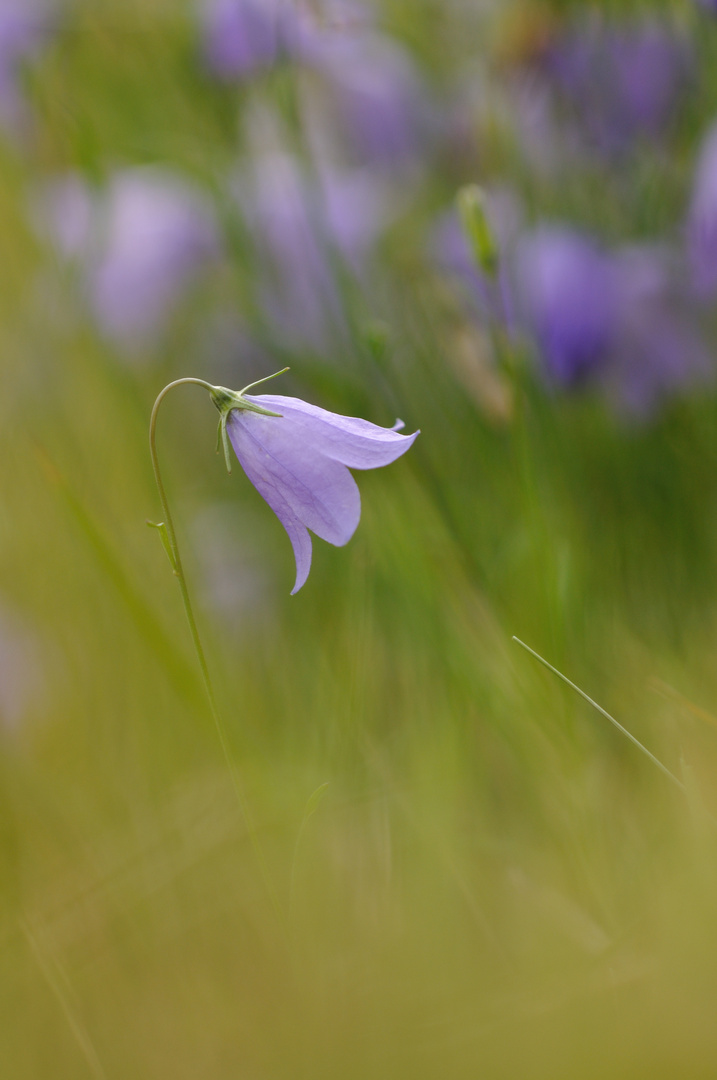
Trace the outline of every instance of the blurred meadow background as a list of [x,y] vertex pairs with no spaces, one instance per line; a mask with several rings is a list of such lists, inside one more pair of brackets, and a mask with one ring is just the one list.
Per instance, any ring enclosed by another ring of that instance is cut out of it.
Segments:
[[[0,1038],[3,1075],[11,1080],[485,1078],[713,1078],[717,1063],[717,3],[608,0],[0,0]],[[165,383],[189,375],[236,389],[288,365],[292,370],[265,389],[422,435],[395,465],[358,475],[364,510],[356,536],[341,550],[316,540],[309,582],[293,597],[294,561],[285,531],[236,464],[230,476],[215,453],[216,414],[205,391],[184,386],[167,397],[158,420],[159,455],[226,732],[231,767],[216,735],[173,574],[151,521],[161,516],[146,442],[151,406]],[[517,634],[617,717],[673,773],[677,785],[591,707],[511,640]],[[470,184],[481,185],[485,244],[472,246],[456,198]]]

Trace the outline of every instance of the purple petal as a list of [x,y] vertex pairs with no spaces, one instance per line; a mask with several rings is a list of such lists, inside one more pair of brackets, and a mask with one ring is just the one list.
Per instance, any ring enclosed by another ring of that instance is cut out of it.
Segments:
[[268,416],[241,409],[232,409],[227,419],[227,432],[240,462],[249,479],[282,522],[291,540],[297,565],[297,576],[292,594],[304,585],[310,568],[312,547],[308,529],[334,546],[344,546],[352,536],[359,522],[361,506],[358,488],[347,466],[366,469],[389,464],[408,449],[418,433],[408,436],[400,435],[395,428],[383,428],[358,418],[340,416],[295,398],[273,395],[245,396],[247,400],[271,409],[281,415]]
[[308,446],[312,457],[318,455],[352,468],[367,469],[388,465],[408,450],[419,432],[405,436],[390,428],[384,428],[359,418],[342,416],[315,406],[297,398],[278,395],[247,395],[247,399],[279,413],[285,422],[284,429],[293,454],[297,448]]
[[230,415],[227,426],[229,436],[238,458],[249,479],[282,522],[291,540],[297,564],[297,577],[293,592],[297,591],[306,580],[311,562],[311,541],[306,528],[336,547],[345,545],[353,534],[360,520],[360,496],[354,479],[345,467],[337,461],[322,455],[291,421],[280,417],[270,417],[234,410]]

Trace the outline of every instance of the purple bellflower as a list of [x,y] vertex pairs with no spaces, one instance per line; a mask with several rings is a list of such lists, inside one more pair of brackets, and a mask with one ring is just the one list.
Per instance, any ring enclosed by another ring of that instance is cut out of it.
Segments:
[[288,533],[296,559],[296,577],[292,595],[305,584],[311,566],[312,546],[309,530],[335,546],[343,546],[351,539],[359,523],[361,508],[359,490],[349,469],[369,469],[391,464],[411,446],[418,433],[407,436],[399,433],[400,421],[392,428],[384,428],[359,418],[342,416],[292,397],[276,395],[245,395],[257,382],[238,393],[222,387],[211,387],[210,394],[220,414],[219,435],[224,451],[227,468],[231,471],[229,441],[248,478],[275,513]]

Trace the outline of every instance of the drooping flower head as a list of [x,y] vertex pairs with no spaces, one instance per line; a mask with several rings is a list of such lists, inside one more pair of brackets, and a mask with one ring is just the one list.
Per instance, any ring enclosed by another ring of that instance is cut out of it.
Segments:
[[343,546],[351,539],[359,523],[361,508],[359,490],[349,469],[369,469],[391,464],[411,446],[419,432],[407,436],[399,433],[400,422],[393,428],[384,428],[359,418],[342,416],[295,398],[278,395],[246,395],[255,383],[238,393],[219,386],[209,390],[220,415],[219,433],[223,444],[227,466],[231,468],[228,446],[230,442],[248,478],[275,513],[288,533],[296,559],[296,578],[292,593],[296,593],[306,581],[311,566],[312,546],[309,530],[335,546]]

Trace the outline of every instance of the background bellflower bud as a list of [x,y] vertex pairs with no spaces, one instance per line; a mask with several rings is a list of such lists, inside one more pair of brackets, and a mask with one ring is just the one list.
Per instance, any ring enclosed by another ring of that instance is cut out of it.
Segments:
[[474,184],[463,187],[458,193],[456,201],[462,225],[477,264],[487,276],[494,276],[498,268],[498,249],[486,214],[485,197],[481,188]]

